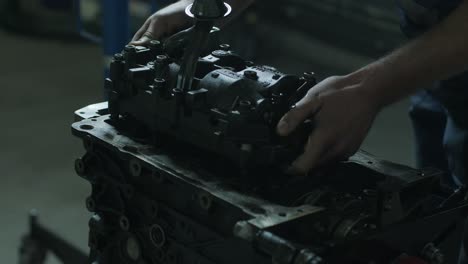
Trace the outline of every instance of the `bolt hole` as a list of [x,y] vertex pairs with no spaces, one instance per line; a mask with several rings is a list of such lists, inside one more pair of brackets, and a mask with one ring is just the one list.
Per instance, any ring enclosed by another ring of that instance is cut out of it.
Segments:
[[282,217],[286,217],[287,214],[283,212],[279,213],[278,215]]
[[88,125],[81,125],[80,128],[84,130],[90,130],[94,129],[94,126]]
[[141,175],[142,169],[142,168],[138,160],[131,160],[130,163],[130,172],[132,175],[133,176],[137,177]]
[[119,224],[120,222],[120,226],[124,231],[125,229],[125,231],[129,229],[129,223],[128,219],[124,216],[123,215],[120,219]]
[[95,211],[95,204],[94,200],[90,197],[88,197],[86,201],[86,205],[87,209],[91,212]]
[[203,193],[199,195],[199,203],[202,209],[203,208],[205,210],[210,210],[212,206],[212,201],[208,194],[204,193]]
[[150,238],[154,246],[155,246],[158,248],[160,248],[165,244],[166,240],[164,231],[159,225],[155,225],[151,228],[150,233]]

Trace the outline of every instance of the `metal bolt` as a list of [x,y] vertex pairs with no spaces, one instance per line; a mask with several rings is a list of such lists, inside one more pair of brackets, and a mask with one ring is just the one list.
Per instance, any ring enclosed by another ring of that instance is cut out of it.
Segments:
[[314,72],[305,72],[303,75],[303,76],[306,81],[310,81],[315,82],[316,79],[315,74]]
[[161,78],[158,78],[154,79],[154,88],[157,90],[164,89],[166,86],[166,80]]
[[158,63],[162,64],[167,62],[168,58],[166,55],[158,55],[156,58],[156,63]]
[[119,62],[123,61],[124,59],[124,58],[123,54],[119,53],[118,53],[114,55],[114,61]]
[[224,57],[229,55],[229,53],[224,50],[216,50],[212,52],[212,55],[215,57]]
[[161,47],[161,42],[157,40],[151,40],[149,43],[149,47],[152,49],[159,48]]
[[127,53],[132,53],[136,52],[136,46],[132,45],[127,45],[126,47],[125,45],[124,51]]
[[232,48],[231,47],[229,44],[222,44],[219,46],[221,50],[228,51]]

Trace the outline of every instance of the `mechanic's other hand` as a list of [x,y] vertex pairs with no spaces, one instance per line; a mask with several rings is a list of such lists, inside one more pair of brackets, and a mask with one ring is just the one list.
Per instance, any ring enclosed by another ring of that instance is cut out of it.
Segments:
[[304,149],[304,153],[292,163],[289,172],[293,174],[305,174],[311,169],[331,161],[343,160],[356,153],[366,136],[380,107],[366,91],[368,87],[363,87],[362,76],[335,76],[324,80],[308,91],[307,95],[290,111],[280,120],[277,130],[280,135],[285,136],[292,132],[298,125],[308,118],[312,118],[315,124],[314,129],[310,135]]
[[152,40],[158,40],[165,37],[173,34],[181,30],[190,26],[191,22],[190,17],[186,16],[185,11],[186,7],[194,1],[186,0],[181,0],[162,9],[157,12],[148,18],[141,28],[137,32],[134,36],[130,44],[139,46],[148,44]]

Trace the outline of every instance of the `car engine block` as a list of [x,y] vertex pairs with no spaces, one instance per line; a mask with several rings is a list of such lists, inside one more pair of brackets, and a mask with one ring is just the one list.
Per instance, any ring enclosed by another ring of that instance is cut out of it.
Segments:
[[90,221],[89,245],[91,249],[90,263],[178,263],[221,264],[253,263],[302,264],[329,263],[403,263],[407,257],[414,256],[431,264],[455,262],[459,249],[454,244],[460,244],[466,209],[464,191],[444,192],[439,183],[441,172],[431,169],[419,170],[379,160],[364,152],[360,152],[348,160],[316,170],[307,177],[294,177],[283,173],[282,166],[297,155],[314,122],[308,119],[291,138],[281,138],[275,134],[276,121],[315,84],[313,74],[307,73],[300,77],[283,73],[269,66],[258,66],[239,57],[225,45],[216,45],[199,57],[193,81],[187,91],[177,86],[183,51],[153,40],[149,47],[127,46],[124,52],[115,56],[106,85],[110,102],[92,105],[77,111],[72,133],[83,140],[86,154],[74,163],[77,173],[92,184],[92,193],[86,200],[87,208],[94,214]]

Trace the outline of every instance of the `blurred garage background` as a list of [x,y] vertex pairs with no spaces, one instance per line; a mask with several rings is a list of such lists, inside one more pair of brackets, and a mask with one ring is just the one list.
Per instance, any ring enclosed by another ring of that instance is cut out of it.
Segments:
[[[167,5],[171,1],[151,0],[0,0],[0,113],[1,121],[0,170],[0,263],[17,263],[17,250],[21,237],[27,230],[27,212],[32,208],[39,209],[41,222],[84,250],[87,248],[87,226],[89,215],[83,202],[91,190],[86,183],[74,174],[73,160],[83,153],[81,143],[70,135],[70,125],[73,121],[73,112],[80,107],[103,100],[103,81],[107,57],[121,49],[131,35],[151,12]],[[234,23],[225,29],[225,41],[231,43],[236,51],[257,62],[271,65],[291,74],[314,70],[321,79],[330,75],[347,73],[383,55],[404,42],[398,23],[398,12],[392,0],[258,0],[256,4]],[[404,101],[390,107],[380,114],[363,148],[379,157],[404,164],[413,165],[411,127],[406,114],[408,103]],[[58,263],[52,255],[46,263]]]

